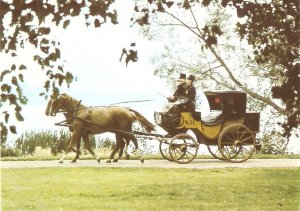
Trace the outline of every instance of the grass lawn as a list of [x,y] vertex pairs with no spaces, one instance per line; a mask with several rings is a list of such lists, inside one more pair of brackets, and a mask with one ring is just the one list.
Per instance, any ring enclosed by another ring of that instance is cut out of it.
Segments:
[[8,210],[271,210],[300,210],[300,169],[223,169],[203,170],[181,169],[141,169],[105,168],[42,168],[40,169],[1,169],[1,207],[3,211]]

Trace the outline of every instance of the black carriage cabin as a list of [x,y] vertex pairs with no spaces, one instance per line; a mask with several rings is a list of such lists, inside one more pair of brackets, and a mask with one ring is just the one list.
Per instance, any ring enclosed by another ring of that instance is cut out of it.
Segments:
[[246,111],[247,98],[247,94],[245,92],[241,91],[231,91],[227,90],[225,91],[205,91],[204,93],[206,96],[210,107],[210,111],[219,111],[228,119],[244,116],[245,117],[244,124],[252,130],[258,132],[259,130],[259,126],[260,114],[261,113],[257,112]]
[[221,112],[225,114],[238,115],[244,115],[246,112],[246,106],[247,96],[245,92],[239,91],[206,91],[204,93],[207,97],[211,112],[213,110],[218,110],[223,111]]

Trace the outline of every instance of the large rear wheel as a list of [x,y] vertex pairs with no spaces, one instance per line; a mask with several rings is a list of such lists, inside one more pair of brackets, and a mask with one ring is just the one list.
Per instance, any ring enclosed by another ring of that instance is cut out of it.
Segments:
[[182,164],[189,163],[194,160],[197,155],[198,149],[198,145],[195,139],[191,136],[185,133],[181,133],[173,137],[170,142],[169,149],[169,153],[173,161],[177,162]]
[[231,162],[238,163],[243,162],[249,159],[253,154],[255,150],[255,137],[253,133],[247,126],[240,124],[232,124],[224,129],[220,134],[218,141],[218,147],[221,154],[224,159]]

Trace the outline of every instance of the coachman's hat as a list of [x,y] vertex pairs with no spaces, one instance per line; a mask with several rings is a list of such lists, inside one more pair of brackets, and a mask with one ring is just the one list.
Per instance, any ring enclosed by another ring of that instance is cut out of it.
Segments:
[[186,74],[182,73],[180,73],[180,77],[179,77],[178,81],[185,80],[186,80]]
[[193,80],[195,80],[195,76],[193,75],[189,75],[188,79],[187,80],[195,81]]

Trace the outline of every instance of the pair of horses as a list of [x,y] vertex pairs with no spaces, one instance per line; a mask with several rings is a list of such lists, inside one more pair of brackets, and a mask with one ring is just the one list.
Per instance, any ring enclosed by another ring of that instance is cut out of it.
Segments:
[[[47,105],[46,112],[46,116],[55,116],[58,112],[62,112],[65,116],[66,120],[65,121],[69,126],[70,131],[72,132],[67,149],[59,162],[62,163],[70,151],[76,151],[76,154],[72,162],[76,162],[79,158],[80,150],[80,140],[82,138],[88,151],[95,157],[99,163],[100,159],[91,148],[89,140],[89,134],[100,134],[106,132],[113,132],[116,136],[116,144],[107,161],[109,164],[119,150],[119,159],[122,154],[124,146],[124,139],[126,142],[126,148],[125,152],[127,152],[127,147],[130,141],[132,141],[135,147],[141,162],[143,163],[144,159],[138,147],[137,140],[132,133],[132,126],[133,122],[138,121],[147,132],[150,132],[154,130],[155,126],[142,115],[138,112],[132,109],[117,106],[99,107],[89,107],[81,104],[81,102],[66,94],[61,94],[57,97],[51,97]],[[74,144],[76,144],[76,150],[73,149]],[[118,158],[113,161],[117,162]]]

